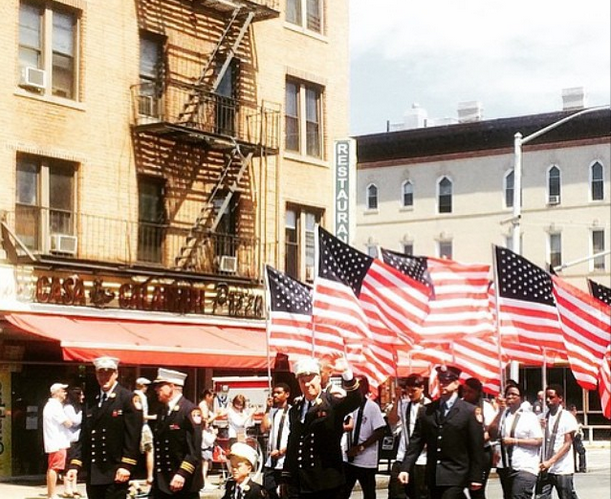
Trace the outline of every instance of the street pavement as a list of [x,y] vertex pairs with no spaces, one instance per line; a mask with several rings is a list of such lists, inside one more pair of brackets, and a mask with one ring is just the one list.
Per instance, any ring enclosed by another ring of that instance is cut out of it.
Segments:
[[[611,450],[609,442],[595,442],[594,444],[587,446],[588,473],[575,474],[575,488],[580,499],[596,499],[609,498],[611,494]],[[46,498],[46,489],[43,476],[37,476],[0,482],[0,499],[39,499]],[[502,499],[502,493],[499,481],[494,472],[487,486],[487,499]],[[380,473],[377,477],[377,498],[386,499],[387,495],[386,489],[388,476]],[[200,493],[201,499],[220,499],[224,493],[221,485],[218,489]],[[357,485],[350,499],[361,499],[362,497]],[[221,474],[212,474],[210,478],[213,483],[218,484],[221,479]],[[84,496],[85,488],[83,484],[79,484],[79,490]],[[58,494],[64,490],[61,483],[58,487]]]

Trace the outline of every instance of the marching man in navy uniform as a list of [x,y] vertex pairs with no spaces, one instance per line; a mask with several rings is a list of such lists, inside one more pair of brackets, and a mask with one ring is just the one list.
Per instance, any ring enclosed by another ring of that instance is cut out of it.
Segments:
[[154,430],[154,450],[155,454],[154,477],[151,493],[153,499],[179,498],[184,499],[199,499],[199,491],[203,486],[201,450],[202,438],[202,417],[200,408],[184,397],[182,392],[187,374],[159,367],[157,377],[153,383],[159,400],[162,404]]
[[345,481],[342,452],[340,443],[343,432],[343,422],[345,417],[360,406],[363,397],[358,387],[358,382],[344,359],[337,359],[334,368],[342,377],[342,385],[346,392],[345,397],[339,397],[322,388],[320,364],[315,358],[305,358],[297,363],[295,373],[303,396],[298,399],[289,411],[289,422],[290,430],[282,479],[292,498],[296,492],[298,499],[335,499],[340,497]]
[[250,475],[255,468],[257,463],[257,453],[255,449],[246,443],[236,442],[231,447],[227,457],[229,461],[232,477],[226,484],[225,492],[222,499],[260,499],[269,497],[265,488],[257,483],[251,480]]
[[89,499],[125,499],[128,491],[129,481],[139,456],[140,436],[143,422],[141,406],[135,402],[133,393],[117,383],[119,359],[111,357],[100,357],[93,361],[96,371],[96,376],[100,389],[94,403],[86,405],[79,441],[69,455],[66,477],[70,480],[76,480],[78,472],[82,469],[87,470],[86,491]]
[[410,479],[410,472],[425,445],[427,449],[426,479],[429,489],[431,499],[464,499],[464,489],[477,490],[481,489],[484,481],[484,435],[481,418],[473,405],[458,397],[460,369],[446,365],[436,367],[441,390],[441,398],[424,406],[424,412],[418,417],[403,460],[398,478],[401,483],[407,484]]

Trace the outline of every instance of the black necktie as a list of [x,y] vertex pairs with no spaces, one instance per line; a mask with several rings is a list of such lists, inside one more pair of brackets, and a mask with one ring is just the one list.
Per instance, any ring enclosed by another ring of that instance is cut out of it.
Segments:
[[107,393],[103,391],[100,402],[100,407],[105,403],[108,397]]

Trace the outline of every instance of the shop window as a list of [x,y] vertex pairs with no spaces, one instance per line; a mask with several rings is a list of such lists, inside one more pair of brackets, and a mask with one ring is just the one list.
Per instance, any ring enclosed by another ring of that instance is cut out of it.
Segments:
[[69,99],[76,100],[78,93],[78,57],[80,12],[51,1],[31,2],[24,1],[20,4],[19,19],[19,46],[18,51],[20,68],[19,85],[27,91]]

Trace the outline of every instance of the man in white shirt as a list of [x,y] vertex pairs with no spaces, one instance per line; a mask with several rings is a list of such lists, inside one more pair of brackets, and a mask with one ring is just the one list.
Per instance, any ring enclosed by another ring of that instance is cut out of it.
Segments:
[[418,374],[411,374],[406,379],[403,387],[404,395],[396,402],[388,416],[388,421],[391,426],[399,425],[398,435],[399,443],[395,462],[392,467],[388,487],[388,499],[425,499],[429,497],[425,480],[426,453],[424,449],[413,468],[413,478],[407,486],[398,481],[398,476],[408,443],[416,425],[416,421],[424,405],[430,403],[429,399],[424,396],[425,382],[424,378]]
[[67,395],[66,389],[69,385],[58,383],[54,383],[50,388],[51,397],[46,404],[43,410],[43,436],[45,452],[48,454],[48,467],[46,475],[47,493],[49,499],[57,499],[56,488],[58,473],[65,469],[67,450],[70,446],[69,432],[66,430],[71,427],[72,423],[63,410],[63,404]]
[[546,477],[537,484],[536,499],[551,499],[552,491],[555,487],[559,499],[572,499],[574,492],[573,474],[574,470],[574,458],[571,448],[574,435],[578,427],[576,419],[570,412],[563,409],[564,391],[560,385],[551,385],[546,388],[546,403],[548,410],[540,420],[545,432],[545,441],[542,453],[542,460],[539,468]]
[[267,402],[267,408],[260,426],[261,432],[268,433],[267,458],[264,467],[264,486],[268,493],[270,499],[279,499],[278,491],[285,459],[290,428],[288,414],[291,406],[288,402],[290,395],[290,387],[285,383],[280,382],[275,384],[272,390],[272,395]]
[[363,377],[359,381],[359,388],[363,395],[363,401],[358,409],[351,414],[353,424],[348,437],[348,444],[344,458],[344,470],[346,477],[346,483],[342,497],[348,499],[357,480],[361,486],[364,499],[376,499],[376,485],[375,476],[378,466],[378,442],[383,438],[386,427],[386,422],[378,405],[367,397],[369,393],[369,384],[367,379]]

